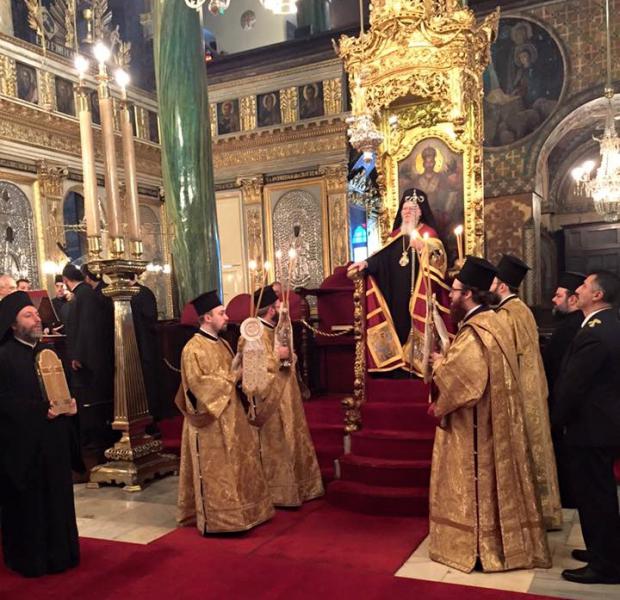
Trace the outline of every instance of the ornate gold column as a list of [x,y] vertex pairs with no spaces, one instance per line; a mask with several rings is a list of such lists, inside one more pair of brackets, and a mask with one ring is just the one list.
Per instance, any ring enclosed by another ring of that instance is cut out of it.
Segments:
[[52,283],[53,274],[43,274],[43,265],[46,260],[60,262],[64,257],[57,244],[65,245],[65,239],[63,212],[64,186],[68,175],[68,170],[66,166],[52,164],[44,160],[36,162],[37,172],[37,180],[35,186],[34,211],[37,235],[38,239],[37,246],[39,266],[42,286],[49,287]]
[[[265,262],[265,255],[263,217],[263,209],[262,202],[263,198],[264,178],[261,174],[250,178],[238,178],[237,183],[241,188],[243,207],[243,214],[246,230],[246,266],[251,259],[257,262],[257,273],[258,281],[262,281],[264,276],[262,264]],[[247,268],[243,270],[247,273]]]
[[330,273],[338,266],[344,266],[350,258],[348,206],[347,199],[347,181],[348,170],[346,164],[326,165],[319,169],[326,183],[328,208],[330,251]]

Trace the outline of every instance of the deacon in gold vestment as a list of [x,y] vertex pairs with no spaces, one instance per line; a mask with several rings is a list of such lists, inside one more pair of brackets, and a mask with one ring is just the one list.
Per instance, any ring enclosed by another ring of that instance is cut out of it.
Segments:
[[454,281],[450,295],[452,316],[461,326],[446,356],[433,354],[434,381],[439,392],[436,402],[430,405],[429,412],[442,419],[442,427],[437,429],[433,451],[430,496],[430,539],[429,554],[431,559],[466,572],[473,571],[478,559],[483,570],[489,572],[538,567],[549,568],[551,563],[539,502],[535,489],[533,467],[525,433],[516,357],[509,330],[487,305],[490,298],[488,291],[495,273],[494,267],[484,259],[469,257]]
[[498,265],[498,273],[491,289],[500,299],[496,312],[510,330],[516,348],[519,370],[519,380],[522,391],[523,409],[527,434],[535,469],[537,492],[541,502],[546,529],[560,529],[562,524],[562,510],[555,456],[551,434],[548,401],[548,387],[540,350],[537,325],[531,310],[517,295],[518,288],[530,268],[517,257],[505,254]]
[[195,521],[200,533],[245,531],[271,518],[275,512],[261,466],[257,432],[249,423],[236,388],[237,375],[233,368],[233,352],[225,341],[217,336],[225,328],[228,318],[215,291],[200,296],[192,302],[200,318],[201,328],[190,340],[183,350],[181,362],[181,388],[177,396],[177,404],[185,416],[182,437],[178,507],[178,521],[184,525]]
[[[257,422],[260,426],[259,435],[263,469],[270,489],[274,505],[285,507],[295,507],[324,494],[322,479],[315,451],[306,420],[294,362],[292,366],[278,369],[274,383],[257,407]],[[280,301],[270,285],[263,290],[259,305],[259,291],[255,295],[255,304],[259,307],[258,314],[263,326],[263,343],[272,360],[279,366],[281,360],[289,358],[289,349],[274,342],[275,326],[280,307]]]

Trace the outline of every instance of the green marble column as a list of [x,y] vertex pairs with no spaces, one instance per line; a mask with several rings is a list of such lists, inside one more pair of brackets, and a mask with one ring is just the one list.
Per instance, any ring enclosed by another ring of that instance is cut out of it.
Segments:
[[213,175],[211,137],[206,73],[199,15],[181,0],[154,0],[155,40],[154,44],[162,151],[162,166],[168,215],[175,228],[172,249],[179,296],[181,305],[203,292],[217,288],[222,294],[219,245]]

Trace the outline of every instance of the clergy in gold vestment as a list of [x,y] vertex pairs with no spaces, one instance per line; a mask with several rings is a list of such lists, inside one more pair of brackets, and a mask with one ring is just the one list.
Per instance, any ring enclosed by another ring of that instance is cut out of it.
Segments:
[[183,350],[181,362],[181,389],[177,395],[177,404],[185,416],[182,437],[178,508],[178,521],[184,525],[195,521],[200,533],[245,531],[271,518],[274,512],[268,488],[261,467],[257,431],[248,422],[236,385],[238,377],[233,368],[233,352],[225,341],[217,336],[225,328],[228,318],[216,292],[209,292],[192,301],[200,318],[201,328],[190,340]]
[[429,412],[442,419],[442,427],[437,429],[433,451],[430,496],[430,539],[429,554],[431,559],[466,572],[472,571],[478,560],[483,570],[489,572],[538,567],[549,568],[551,564],[540,505],[535,489],[533,468],[524,428],[516,356],[509,331],[494,312],[488,308],[489,290],[496,269],[484,259],[469,257],[454,281],[450,295],[452,316],[462,324],[446,356],[433,354],[434,381],[438,390],[437,402],[430,405]]
[[530,308],[517,297],[518,288],[530,268],[517,257],[505,254],[498,265],[498,274],[490,290],[501,299],[495,312],[510,329],[516,349],[519,368],[519,377],[524,405],[523,409],[527,436],[534,462],[537,489],[541,502],[546,529],[560,529],[562,524],[562,512],[555,456],[551,435],[548,402],[548,387],[540,350],[537,325]]
[[[300,506],[304,502],[322,496],[324,492],[320,469],[306,420],[299,386],[296,375],[294,360],[291,360],[292,366],[278,369],[274,383],[268,390],[268,394],[259,402],[257,413],[262,464],[275,506],[290,507]],[[288,358],[289,349],[274,342],[274,333],[280,306],[280,301],[271,287],[267,286],[263,291],[259,304],[259,293],[255,294],[255,303],[259,307],[258,314],[263,326],[263,343],[267,351],[279,366],[281,361]]]

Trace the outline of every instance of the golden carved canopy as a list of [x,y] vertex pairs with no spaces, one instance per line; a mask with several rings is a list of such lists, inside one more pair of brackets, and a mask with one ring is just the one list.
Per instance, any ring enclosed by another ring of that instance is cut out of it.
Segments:
[[349,77],[354,115],[368,109],[374,115],[383,137],[377,164],[384,203],[383,234],[387,233],[387,225],[397,209],[399,193],[399,163],[409,157],[416,146],[428,138],[462,161],[462,187],[467,253],[483,254],[482,117],[482,75],[490,57],[490,45],[497,31],[499,11],[488,15],[481,23],[477,22],[474,13],[457,0],[372,0],[371,5],[370,30],[355,38],[345,36],[340,40],[339,51]]

